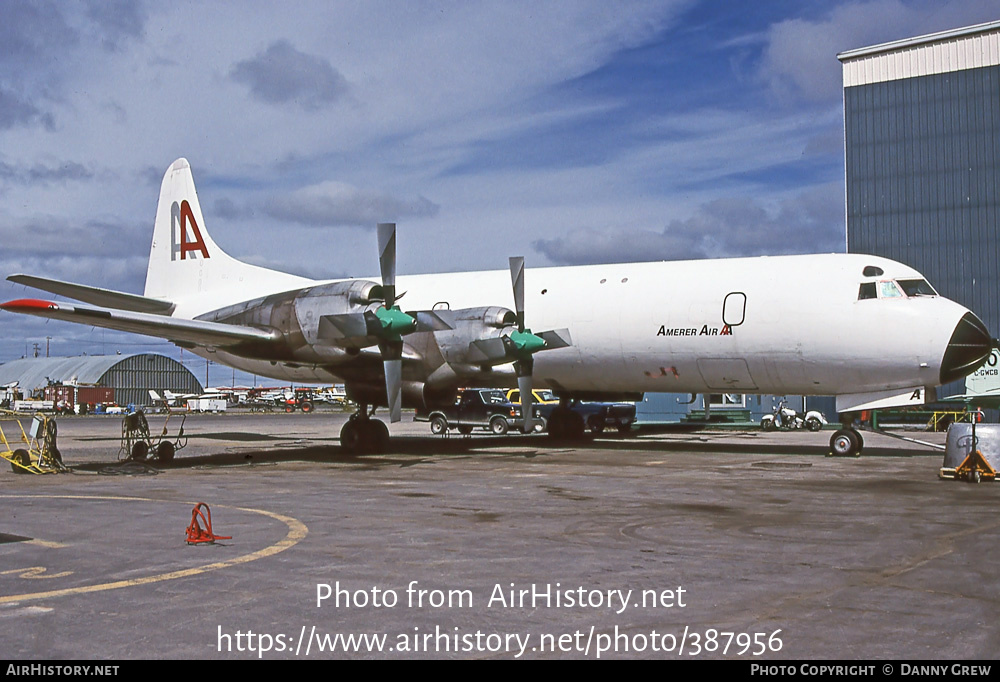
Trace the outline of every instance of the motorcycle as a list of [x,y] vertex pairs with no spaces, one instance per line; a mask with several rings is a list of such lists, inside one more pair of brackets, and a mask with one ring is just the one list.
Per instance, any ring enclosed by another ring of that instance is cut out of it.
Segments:
[[788,407],[783,399],[774,409],[772,414],[763,416],[760,425],[762,430],[766,431],[779,430],[789,430],[806,428],[813,432],[821,430],[828,423],[823,414],[816,410],[812,410],[802,413]]

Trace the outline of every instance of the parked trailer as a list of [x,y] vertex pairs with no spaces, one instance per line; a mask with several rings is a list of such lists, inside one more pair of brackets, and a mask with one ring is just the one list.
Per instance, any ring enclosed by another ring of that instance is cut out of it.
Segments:
[[227,408],[227,401],[224,399],[210,398],[201,398],[197,399],[189,399],[187,402],[187,408],[189,412],[224,412]]

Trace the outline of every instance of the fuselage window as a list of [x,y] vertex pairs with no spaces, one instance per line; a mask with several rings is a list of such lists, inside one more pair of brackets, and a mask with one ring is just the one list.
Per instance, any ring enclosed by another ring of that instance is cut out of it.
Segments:
[[898,280],[897,283],[902,287],[907,297],[922,296],[934,296],[938,294],[926,280],[920,279],[912,279],[910,280]]
[[858,300],[875,299],[877,296],[875,282],[869,282],[867,283],[861,283],[859,291]]
[[895,298],[904,296],[902,292],[894,281],[887,280],[878,282],[879,298]]

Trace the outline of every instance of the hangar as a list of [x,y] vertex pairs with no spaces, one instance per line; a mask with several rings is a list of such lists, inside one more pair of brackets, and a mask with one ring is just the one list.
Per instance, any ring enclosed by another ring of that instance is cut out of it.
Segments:
[[0,365],[0,386],[18,382],[18,388],[28,397],[32,391],[54,384],[113,388],[115,400],[120,405],[132,404],[145,406],[153,403],[147,391],[151,389],[161,392],[165,389],[179,393],[202,393],[203,389],[194,375],[178,361],[160,354],[141,353],[128,355],[26,358]]
[[[909,264],[923,273],[941,294],[975,311],[995,336],[1000,332],[1000,242],[1000,71],[1000,25],[998,21],[843,52],[837,55],[842,64],[844,93],[847,251],[883,256]],[[963,391],[962,381],[941,390],[943,395]]]
[[[994,335],[1000,335],[1000,220],[1000,21],[996,21],[838,53],[843,73],[847,251],[882,256],[911,265],[925,275],[939,293],[975,311]],[[649,394],[639,408],[640,419],[669,421],[704,415],[704,396]],[[736,409],[746,410],[756,422],[778,398],[774,396],[713,395],[711,409],[716,414]],[[787,397],[795,409],[821,409],[829,419],[835,417],[832,399]],[[965,392],[963,380],[939,389],[940,397]]]

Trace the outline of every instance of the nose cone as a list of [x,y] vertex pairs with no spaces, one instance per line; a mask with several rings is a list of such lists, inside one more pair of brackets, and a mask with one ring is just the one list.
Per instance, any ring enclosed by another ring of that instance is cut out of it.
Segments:
[[948,344],[942,361],[940,373],[940,383],[945,384],[962,378],[972,373],[986,362],[992,350],[992,339],[983,322],[974,313],[968,312],[960,320]]

